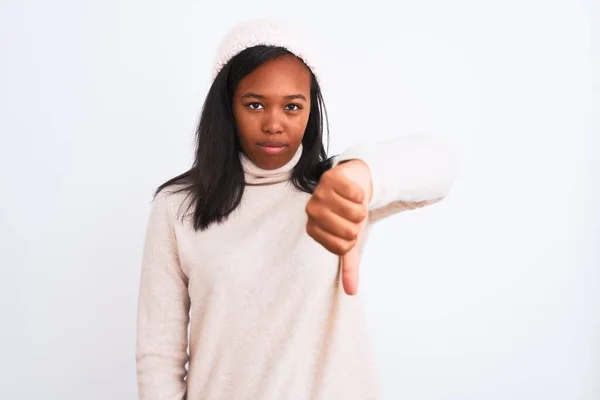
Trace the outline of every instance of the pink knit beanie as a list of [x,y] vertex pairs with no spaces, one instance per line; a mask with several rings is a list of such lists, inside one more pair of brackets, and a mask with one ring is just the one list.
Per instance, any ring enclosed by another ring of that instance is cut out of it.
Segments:
[[316,53],[309,40],[296,25],[288,21],[263,18],[243,21],[229,30],[220,44],[213,67],[212,76],[213,80],[229,60],[244,49],[258,45],[271,45],[283,47],[304,61],[315,74],[315,65]]

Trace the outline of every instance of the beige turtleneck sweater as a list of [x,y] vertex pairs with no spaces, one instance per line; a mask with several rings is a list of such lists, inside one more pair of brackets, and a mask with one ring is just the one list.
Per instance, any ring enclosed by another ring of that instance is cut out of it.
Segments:
[[[203,232],[195,232],[189,223],[176,218],[185,195],[161,192],[153,203],[147,229],[141,276],[138,311],[137,364],[139,400],[313,400],[366,400],[379,398],[377,378],[359,296],[346,296],[339,278],[339,257],[330,253],[307,235],[305,207],[311,195],[296,189],[290,182],[291,173],[302,152],[301,147],[288,164],[277,170],[261,170],[241,153],[247,184],[240,205],[226,221]],[[456,164],[447,148],[440,142],[423,134],[352,148],[336,160],[363,159],[371,169],[373,188],[369,228],[375,221],[396,212],[429,204],[447,195],[456,174]]]

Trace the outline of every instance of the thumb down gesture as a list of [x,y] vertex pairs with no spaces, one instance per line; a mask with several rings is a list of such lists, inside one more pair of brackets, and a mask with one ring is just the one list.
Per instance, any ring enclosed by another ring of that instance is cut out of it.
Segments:
[[349,160],[339,164],[323,174],[306,207],[306,212],[308,216],[306,230],[309,235],[329,251],[341,257],[343,286],[346,293],[353,296],[357,293],[358,285],[360,254],[360,244],[363,237],[368,218],[368,207],[372,194],[371,174],[367,164],[360,160]]

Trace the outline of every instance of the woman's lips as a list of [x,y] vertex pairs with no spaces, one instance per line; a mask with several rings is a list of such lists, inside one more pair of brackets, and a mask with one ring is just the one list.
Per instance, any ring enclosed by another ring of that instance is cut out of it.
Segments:
[[274,155],[277,154],[281,153],[285,148],[285,146],[268,146],[260,144],[257,146],[263,151],[268,154]]
[[266,153],[271,155],[275,155],[279,154],[285,149],[286,145],[282,143],[274,142],[265,142],[257,144],[259,148]]

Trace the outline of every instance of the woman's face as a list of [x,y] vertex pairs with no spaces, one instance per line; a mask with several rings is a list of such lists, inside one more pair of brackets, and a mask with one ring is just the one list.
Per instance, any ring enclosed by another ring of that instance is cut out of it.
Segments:
[[265,169],[277,169],[291,160],[302,141],[310,113],[310,91],[311,77],[308,69],[300,60],[293,56],[284,56],[267,62],[254,70],[240,81],[234,93],[233,102],[233,111],[242,149],[251,161],[259,167]]

